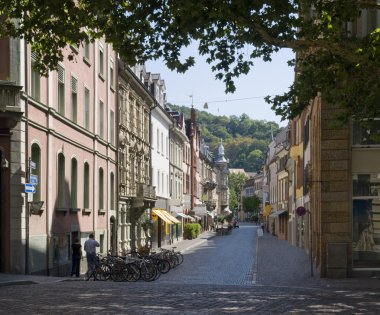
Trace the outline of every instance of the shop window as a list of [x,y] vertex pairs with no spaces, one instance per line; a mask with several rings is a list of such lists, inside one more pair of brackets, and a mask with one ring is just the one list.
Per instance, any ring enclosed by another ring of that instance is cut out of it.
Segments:
[[372,121],[359,122],[357,121],[353,122],[353,146],[376,146],[380,145],[380,120],[377,119]]
[[33,201],[40,201],[41,199],[41,150],[38,144],[34,143],[31,148],[31,160],[35,163],[36,167],[35,169],[31,170],[32,174],[37,176],[38,180],[38,184],[36,185],[35,186],[35,192],[33,195]]

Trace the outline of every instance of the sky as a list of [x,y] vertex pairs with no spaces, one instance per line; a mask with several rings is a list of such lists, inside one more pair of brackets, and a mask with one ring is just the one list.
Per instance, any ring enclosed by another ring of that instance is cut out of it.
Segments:
[[[273,56],[272,62],[265,62],[261,60],[256,60],[254,66],[248,74],[235,79],[236,91],[232,93],[225,94],[225,85],[222,81],[215,79],[215,75],[211,70],[211,66],[207,64],[204,57],[197,55],[194,51],[188,51],[189,54],[194,53],[196,64],[184,74],[174,72],[169,70],[162,61],[150,61],[146,63],[146,71],[153,73],[160,73],[161,77],[165,82],[167,99],[168,104],[169,103],[191,107],[192,103],[196,109],[204,110],[214,115],[239,116],[245,113],[252,119],[257,120],[273,121],[277,123],[281,126],[285,126],[288,121],[281,121],[281,116],[276,116],[264,99],[265,96],[280,94],[288,90],[294,79],[294,68],[287,66],[287,60],[294,58],[293,53],[289,50],[282,50]],[[203,108],[206,101],[208,105],[208,109]]]

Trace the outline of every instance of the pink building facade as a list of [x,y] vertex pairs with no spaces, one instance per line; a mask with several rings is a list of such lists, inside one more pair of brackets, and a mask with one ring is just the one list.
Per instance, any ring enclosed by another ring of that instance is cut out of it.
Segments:
[[[2,263],[1,271],[37,274],[64,275],[68,272],[71,262],[70,246],[76,237],[83,243],[91,232],[100,243],[100,252],[105,252],[113,247],[116,242],[111,236],[116,236],[117,172],[117,151],[116,147],[117,109],[116,80],[117,76],[116,55],[111,46],[100,40],[77,47],[66,47],[65,56],[74,51],[78,54],[72,62],[67,59],[46,77],[41,77],[32,67],[35,56],[31,54],[29,46],[22,40],[9,40],[0,44],[0,51],[8,51],[8,59],[2,59],[0,63],[8,64],[9,72],[1,74],[0,80],[11,80],[23,87],[20,97],[20,106],[24,114],[17,126],[19,132],[19,139],[10,150],[20,152],[13,157],[14,166],[10,171],[10,177],[17,185],[11,185],[9,205],[4,211],[10,213],[6,218],[11,228],[6,243],[2,244],[2,253],[9,253],[8,261]],[[25,193],[24,183],[33,183],[34,193]],[[9,233],[2,228],[1,233]]]

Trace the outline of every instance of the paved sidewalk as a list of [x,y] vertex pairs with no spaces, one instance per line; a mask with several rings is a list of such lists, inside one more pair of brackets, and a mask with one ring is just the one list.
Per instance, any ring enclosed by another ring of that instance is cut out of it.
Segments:
[[262,236],[258,237],[257,263],[256,268],[257,276],[257,280],[256,284],[261,285],[286,286],[334,289],[360,290],[370,289],[368,290],[380,289],[380,281],[377,277],[373,278],[365,277],[348,278],[340,279],[332,279],[320,278],[316,270],[313,269],[313,276],[311,276],[312,270],[309,255],[302,249],[292,245],[288,242],[284,240],[278,240],[278,238],[266,232]]
[[183,240],[173,244],[169,245],[162,246],[162,248],[167,249],[171,249],[175,246],[175,251],[180,251],[178,252],[184,253],[188,250],[189,250],[205,242],[209,239],[215,236],[216,236],[216,232],[210,231],[206,231],[202,233],[196,238],[191,240]]
[[[64,281],[75,281],[82,280],[82,277],[78,278],[64,277],[40,276],[32,275],[14,274],[0,273],[0,287],[12,285],[38,284],[59,282]],[[195,239],[191,240],[183,240],[179,242],[175,243],[171,245],[163,246],[163,248],[167,249],[171,249],[176,246],[175,250],[183,253],[190,249],[195,247],[207,241],[211,237],[215,236],[215,232],[210,231],[206,231],[201,234]]]

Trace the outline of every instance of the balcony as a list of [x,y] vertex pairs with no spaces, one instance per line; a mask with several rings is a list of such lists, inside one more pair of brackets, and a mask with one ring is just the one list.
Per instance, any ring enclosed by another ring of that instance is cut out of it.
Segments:
[[5,81],[0,81],[0,121],[2,126],[9,129],[14,127],[20,120],[23,113],[22,112],[20,106],[20,92],[22,87],[17,85],[13,82]]
[[203,184],[203,189],[206,190],[212,190],[216,188],[217,184],[217,183],[209,179],[206,179],[201,182],[202,186]]
[[155,200],[156,198],[155,186],[150,186],[142,183],[137,183],[136,186],[136,197],[139,198],[146,199],[150,199]]
[[205,202],[207,210],[210,211],[214,210],[215,209],[217,204],[216,200],[209,200],[211,201],[207,201]]

